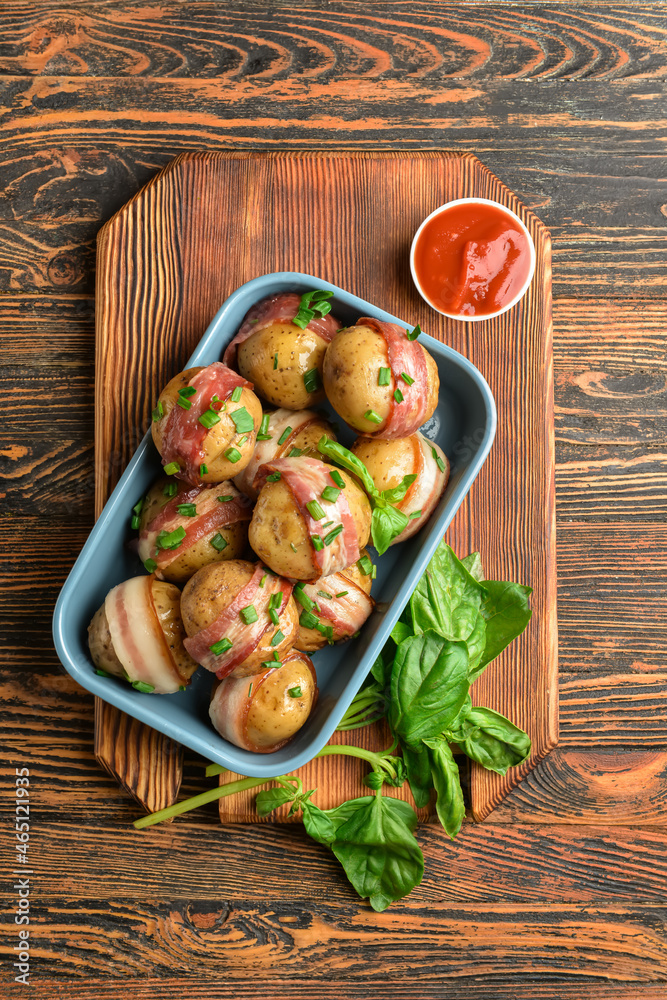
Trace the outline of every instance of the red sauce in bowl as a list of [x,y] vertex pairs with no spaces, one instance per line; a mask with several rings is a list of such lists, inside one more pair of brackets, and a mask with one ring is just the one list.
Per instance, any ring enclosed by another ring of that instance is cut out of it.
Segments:
[[414,271],[423,294],[436,308],[446,313],[465,316],[484,316],[496,313],[518,296],[526,283],[531,269],[531,249],[528,238],[516,220],[501,207],[482,202],[472,202],[452,206],[436,214],[424,225],[415,242],[413,261]]

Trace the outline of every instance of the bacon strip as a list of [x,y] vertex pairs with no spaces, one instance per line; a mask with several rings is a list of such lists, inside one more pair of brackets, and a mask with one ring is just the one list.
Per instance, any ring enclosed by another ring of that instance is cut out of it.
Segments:
[[[180,492],[170,500],[141,532],[139,540],[139,557],[143,561],[154,557],[159,570],[167,567],[185,551],[200,540],[238,521],[251,519],[252,513],[250,502],[229,482],[229,481],[208,486],[194,486]],[[186,533],[182,543],[175,549],[156,549],[156,541],[161,530],[171,532],[182,526]],[[193,518],[179,513],[177,507],[190,503],[196,504],[197,513]],[[231,495],[233,500],[221,502],[216,499],[220,495]]]
[[[267,474],[278,472],[288,487],[303,519],[309,536],[318,535],[323,538],[339,525],[343,524],[343,531],[329,544],[318,550],[311,545],[311,556],[313,565],[319,576],[327,576],[344,568],[357,560],[360,554],[356,527],[350,511],[345,489],[341,490],[335,502],[324,501],[321,496],[324,487],[335,485],[330,476],[330,468],[318,459],[303,456],[276,459],[261,466],[257,474],[256,483],[259,488],[265,483]],[[312,500],[317,500],[325,512],[326,517],[316,522],[305,505]],[[321,526],[328,521],[333,521],[332,525],[326,529]]]
[[157,694],[172,693],[178,690],[183,681],[177,670],[156,616],[151,593],[152,577],[144,576],[125,581],[111,590],[105,600],[105,611],[115,652],[124,669],[131,681],[140,681],[153,685]]
[[210,408],[213,396],[217,395],[222,404],[237,386],[252,389],[254,385],[218,361],[200,370],[187,384],[196,389],[196,393],[189,397],[190,408],[186,410],[179,405],[174,405],[167,417],[163,433],[162,456],[163,466],[175,461],[182,467],[177,477],[194,484],[201,484],[200,467],[204,459],[203,442],[209,430],[199,422],[199,417]]
[[[193,636],[184,640],[184,646],[193,659],[220,678],[224,678],[238,665],[244,662],[257,647],[265,633],[274,626],[268,615],[269,598],[279,592],[282,596],[281,604],[277,611],[279,616],[283,614],[294,586],[283,578],[271,575],[262,564],[257,564],[251,580],[241,589],[233,600],[210,625]],[[241,609],[253,604],[258,614],[258,620],[250,624],[244,623],[239,614]],[[234,644],[226,652],[216,655],[209,648],[225,637]],[[263,587],[258,586],[265,573],[267,577]]]
[[[411,487],[403,500],[397,506],[407,515],[420,510],[422,516],[410,520],[405,529],[391,543],[392,545],[403,541],[415,534],[429,518],[445,488],[449,477],[449,462],[439,446],[425,438],[421,433],[417,433],[414,437],[418,444],[420,453],[420,463],[417,471],[418,477]],[[441,472],[432,453],[433,446],[445,464],[445,472]]]
[[[356,325],[368,326],[384,338],[387,346],[388,359],[396,387],[400,389],[404,399],[397,403],[392,394],[388,419],[386,425],[372,436],[384,439],[393,439],[407,437],[416,431],[425,420],[428,407],[428,371],[422,347],[416,340],[412,341],[408,340],[405,328],[395,324],[388,323],[370,318],[359,318]],[[409,385],[400,378],[402,372],[414,379],[413,385]]]
[[[223,356],[223,363],[231,367],[237,363],[238,347],[256,332],[277,323],[291,323],[300,309],[301,295],[291,292],[284,292],[270,296],[253,305],[246,315],[237,334],[228,345]],[[341,324],[330,313],[323,317],[315,316],[305,328],[316,333],[328,343],[332,340]]]
[[[264,464],[274,459],[288,455],[293,446],[293,441],[297,434],[315,421],[322,422],[322,417],[313,411],[305,410],[296,412],[281,408],[269,414],[269,423],[268,432],[271,436],[271,440],[258,440],[250,462],[243,471],[234,478],[234,482],[241,491],[254,498],[258,495],[255,482],[259,468]],[[281,445],[277,443],[288,426],[292,428],[289,435]]]
[[[341,573],[335,573],[327,577],[304,585],[303,590],[310,599],[317,604],[319,611],[315,612],[319,617],[327,619],[334,628],[337,638],[354,635],[367,620],[374,606],[374,601],[364,590]],[[323,597],[320,590],[332,594],[332,599]],[[345,596],[336,598],[335,594],[347,591]]]

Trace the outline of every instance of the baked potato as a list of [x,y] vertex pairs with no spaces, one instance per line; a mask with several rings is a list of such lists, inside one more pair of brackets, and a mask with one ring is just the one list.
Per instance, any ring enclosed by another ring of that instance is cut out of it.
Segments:
[[303,326],[298,324],[307,320],[307,314],[300,313],[306,297],[289,291],[271,296],[254,305],[247,314],[237,334],[226,349],[223,360],[225,365],[236,367],[243,377],[251,381],[260,395],[274,406],[296,411],[315,405],[324,398],[321,379],[323,360],[328,343],[341,325],[330,313],[321,316],[310,308],[311,319]]
[[332,469],[318,459],[302,456],[275,460],[262,466],[259,472],[263,480],[248,532],[249,542],[255,552],[274,572],[291,579],[308,581],[337,572],[358,559],[360,549],[369,542],[371,509],[367,496],[346,472]]
[[240,493],[231,482],[227,481],[218,484],[194,486],[162,476],[135,509],[134,519],[139,521],[139,556],[147,569],[158,577],[176,583],[184,583],[201,567],[210,563],[239,558],[244,552],[247,542],[247,531],[252,505],[248,497]]
[[204,483],[220,483],[238,473],[250,462],[262,416],[261,403],[252,390],[252,384],[218,362],[207,366],[188,369],[175,376],[161,392],[153,414],[152,435],[167,472],[193,485]]
[[308,583],[298,583],[294,590],[295,600],[301,607],[299,630],[295,645],[297,649],[307,652],[315,651],[327,644],[338,642],[349,638],[357,633],[371,613],[374,603],[370,596],[373,574],[373,565],[365,548],[359,560],[341,571]]
[[181,599],[181,612],[187,637],[183,643],[194,660],[221,678],[228,675],[246,676],[257,672],[263,663],[283,654],[293,647],[298,631],[298,613],[292,594],[292,585],[266,569],[263,565],[241,560],[231,560],[226,562],[210,564],[199,570],[185,585]]
[[186,688],[197,666],[183,647],[185,632],[180,612],[180,591],[171,583],[158,580],[153,575],[128,579],[112,589],[90,623],[88,630],[88,638],[91,657],[98,671],[126,679],[134,687],[144,693],[167,694]]
[[318,692],[315,670],[311,660],[304,654],[292,649],[274,669],[267,669],[249,677],[227,677],[214,686],[209,712],[213,726],[223,737],[241,748],[259,753],[271,753],[281,748],[299,731],[307,720],[316,701]]
[[339,331],[328,346],[323,366],[323,383],[329,402],[346,423],[363,435],[390,439],[407,436],[413,433],[432,416],[438,401],[439,377],[436,362],[416,339],[409,339],[407,330],[394,324],[363,318],[355,325]]

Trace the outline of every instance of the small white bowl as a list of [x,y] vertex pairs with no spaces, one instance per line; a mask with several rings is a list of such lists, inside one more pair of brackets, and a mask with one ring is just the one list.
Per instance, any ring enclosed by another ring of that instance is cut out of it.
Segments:
[[[536,255],[535,248],[531,235],[520,217],[504,205],[493,200],[481,198],[463,198],[450,201],[438,207],[423,220],[413,239],[410,254],[410,267],[413,281],[419,293],[427,304],[442,315],[467,322],[478,322],[488,320],[501,315],[517,304],[527,291],[534,275],[536,263]],[[462,204],[483,204],[490,205],[504,212],[516,223],[527,238],[530,258],[529,271],[525,281],[520,290],[510,301],[501,308],[494,312],[481,315],[458,314],[445,311],[436,306],[428,297],[423,290],[416,273],[414,263],[416,246],[423,229],[431,219],[449,209]]]

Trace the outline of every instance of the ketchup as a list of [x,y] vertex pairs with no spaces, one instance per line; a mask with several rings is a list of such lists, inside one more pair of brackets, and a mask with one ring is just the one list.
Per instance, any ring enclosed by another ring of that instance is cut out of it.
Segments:
[[437,308],[447,313],[461,315],[489,315],[501,309],[519,294],[530,272],[531,258],[528,238],[515,220],[499,206],[483,203],[465,203],[443,210],[425,224],[416,242],[414,254],[414,268],[425,297]]

